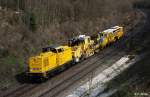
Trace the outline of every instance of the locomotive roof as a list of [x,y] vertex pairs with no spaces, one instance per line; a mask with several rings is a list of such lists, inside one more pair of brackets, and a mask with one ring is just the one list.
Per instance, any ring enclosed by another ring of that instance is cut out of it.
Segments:
[[48,47],[50,48],[57,48],[61,45],[52,45],[50,46]]
[[46,47],[42,49],[47,49],[45,48],[50,49],[62,49],[60,48],[66,49],[67,47],[67,46],[55,45],[51,45],[53,46]]

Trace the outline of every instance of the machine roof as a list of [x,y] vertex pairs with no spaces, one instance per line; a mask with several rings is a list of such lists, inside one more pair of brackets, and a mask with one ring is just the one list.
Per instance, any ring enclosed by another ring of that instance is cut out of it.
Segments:
[[115,31],[117,29],[108,29],[103,31],[103,32],[107,33],[111,33]]

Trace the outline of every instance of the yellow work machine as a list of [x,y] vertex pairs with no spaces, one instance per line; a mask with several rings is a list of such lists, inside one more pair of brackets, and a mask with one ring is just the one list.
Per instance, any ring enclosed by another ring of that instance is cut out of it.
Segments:
[[108,39],[108,43],[116,42],[115,41],[115,37],[114,32],[113,34],[114,29],[108,29],[103,31],[104,36]]
[[101,48],[103,48],[107,45],[113,42],[114,42],[119,39],[123,36],[123,27],[118,26],[114,26],[116,27],[113,27],[109,29],[103,31],[98,34],[98,38],[100,45]]
[[90,36],[83,35],[79,35],[79,36],[69,40],[69,41],[68,45],[72,48],[73,58],[75,62],[79,62],[81,60],[79,59],[84,59],[94,54],[94,50],[93,46],[94,48],[93,44],[94,46],[94,42],[95,41],[91,40]]
[[115,26],[110,29],[114,29],[113,32],[116,39],[120,39],[123,35],[124,34],[123,27],[117,26]]
[[32,57],[29,58],[29,69],[28,71],[29,75],[33,75],[33,76],[35,75],[43,77],[47,77],[48,73],[52,71],[61,67],[65,66],[65,64],[71,62],[72,60],[72,52],[71,48],[67,46],[64,46],[52,47],[53,46],[49,47],[43,48],[43,52],[40,55]]

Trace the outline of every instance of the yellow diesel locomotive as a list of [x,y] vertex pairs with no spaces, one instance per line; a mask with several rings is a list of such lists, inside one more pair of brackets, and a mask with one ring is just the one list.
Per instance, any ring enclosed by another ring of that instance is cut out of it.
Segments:
[[64,64],[72,61],[72,51],[70,47],[66,46],[60,46],[54,47],[50,46],[50,47],[43,48],[42,54],[41,52],[40,55],[34,57],[30,57],[29,60],[29,72],[28,72],[29,74],[34,76],[34,75],[38,76],[47,77],[47,75],[50,71],[54,70],[59,67],[62,67]]
[[78,37],[73,38],[68,41],[68,46],[52,46],[44,48],[43,49],[41,53],[39,55],[32,57],[29,58],[28,71],[28,75],[33,76],[38,76],[42,77],[47,78],[49,73],[51,73],[51,72],[59,69],[66,66],[66,64],[71,63],[78,63],[81,59],[85,59],[88,57],[93,55],[98,48],[99,50],[105,47],[109,44],[113,42],[114,42],[122,37],[124,33],[123,31],[123,27],[117,26],[111,28],[98,33],[96,39],[92,40],[90,36],[82,35],[76,36]]
[[123,36],[123,27],[117,26],[115,26],[111,28],[103,31],[101,32],[99,32],[97,39],[99,42],[100,47],[103,48],[107,45],[113,42],[114,42],[119,39]]

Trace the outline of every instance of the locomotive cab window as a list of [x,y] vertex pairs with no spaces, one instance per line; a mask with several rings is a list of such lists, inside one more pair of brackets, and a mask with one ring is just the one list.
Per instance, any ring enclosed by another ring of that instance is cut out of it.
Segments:
[[65,51],[63,50],[65,49],[61,48],[57,50],[58,52],[59,53]]
[[44,48],[42,48],[42,52],[44,52],[42,53],[50,51],[48,47]]
[[49,49],[52,51],[50,52],[57,53],[57,50],[54,48]]
[[57,53],[56,49],[55,48],[47,47],[45,48],[43,48],[42,51],[43,53],[47,52],[51,52],[49,51],[56,53]]

